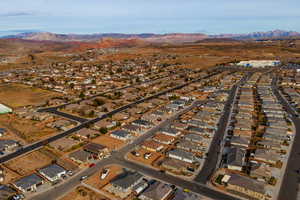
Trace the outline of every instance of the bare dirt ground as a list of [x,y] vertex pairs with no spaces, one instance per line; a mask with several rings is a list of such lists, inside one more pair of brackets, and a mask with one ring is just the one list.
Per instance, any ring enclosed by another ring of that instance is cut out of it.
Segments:
[[29,105],[40,105],[44,104],[47,100],[53,97],[60,96],[60,94],[58,93],[48,91],[37,88],[31,87],[25,85],[19,84],[3,84],[5,85],[0,85],[0,102],[9,106],[10,107],[14,108],[21,107]]
[[21,175],[19,176],[24,176],[28,175],[32,173],[37,169],[41,168],[51,163],[52,159],[39,151],[35,151],[20,157],[19,157],[8,162],[4,164],[4,166],[17,174]]
[[12,114],[8,114],[4,115],[0,115],[0,126],[6,128],[17,137],[28,142],[33,142],[48,137],[53,134],[57,134],[57,130],[45,127],[45,125],[41,122],[18,118],[16,115]]
[[[86,184],[90,185],[95,188],[97,189],[101,189],[102,188],[106,185],[118,175],[123,172],[123,168],[117,165],[113,165],[109,166],[106,166],[102,169],[100,170],[92,176],[88,178],[85,182]],[[104,168],[108,168],[110,171],[106,178],[102,180],[100,178],[102,171]]]
[[95,192],[88,189],[84,187],[80,186],[78,187],[60,199],[61,200],[111,200],[99,194],[96,194]]
[[102,135],[98,137],[93,140],[92,141],[92,142],[100,144],[106,146],[110,151],[112,150],[116,150],[122,147],[123,145],[124,147],[124,142],[120,140],[113,138],[107,135]]
[[[161,157],[162,157],[162,154],[157,152],[151,152],[142,148],[140,148],[140,149],[136,151],[136,152],[140,154],[140,156],[138,156],[138,157],[131,154],[130,152],[126,155],[129,160],[131,160],[139,162],[145,165],[151,165],[149,166],[153,165],[153,163]],[[145,159],[144,156],[145,153],[151,153],[151,155],[149,159]]]

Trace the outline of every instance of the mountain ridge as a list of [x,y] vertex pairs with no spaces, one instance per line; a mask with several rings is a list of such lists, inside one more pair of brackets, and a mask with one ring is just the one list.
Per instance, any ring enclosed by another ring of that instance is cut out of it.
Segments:
[[147,33],[135,34],[113,33],[106,33],[84,34],[59,34],[48,32],[34,32],[22,33],[14,35],[5,36],[1,37],[6,39],[15,38],[27,40],[42,41],[72,42],[98,42],[103,40],[107,38],[119,40],[142,40],[146,42],[155,43],[172,43],[193,42],[200,41],[205,39],[218,38],[227,38],[239,40],[251,40],[273,38],[281,38],[296,37],[300,36],[300,33],[295,31],[273,30],[274,31],[259,32],[255,32],[243,34],[226,34],[210,35],[202,33],[171,33],[163,34]]

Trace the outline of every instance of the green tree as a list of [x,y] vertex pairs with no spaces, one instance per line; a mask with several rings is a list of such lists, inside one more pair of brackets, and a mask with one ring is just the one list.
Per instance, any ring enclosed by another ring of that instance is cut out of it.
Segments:
[[100,133],[105,134],[108,132],[107,128],[105,127],[101,127],[100,129]]

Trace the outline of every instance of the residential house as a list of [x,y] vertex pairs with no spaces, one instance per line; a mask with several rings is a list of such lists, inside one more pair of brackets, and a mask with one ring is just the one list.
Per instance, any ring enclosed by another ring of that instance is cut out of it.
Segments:
[[231,174],[227,174],[223,177],[222,182],[226,184],[226,189],[230,191],[237,191],[235,192],[241,193],[247,196],[254,199],[261,200],[261,199],[265,200],[270,198],[269,193],[269,192],[266,187],[265,183],[256,180],[249,177],[233,173],[229,173]]
[[228,154],[227,152],[226,160],[226,164],[228,169],[239,171],[242,171],[244,166],[245,166],[245,159],[246,151],[244,149],[236,147],[232,147],[231,149],[230,147]]
[[157,135],[156,133],[152,139],[157,142],[168,145],[175,141],[175,138],[171,136],[160,133],[157,133]]
[[78,150],[74,152],[69,154],[69,158],[74,161],[80,164],[83,164],[89,161],[90,159],[90,153],[87,152],[83,150]]
[[280,151],[282,149],[282,145],[279,143],[275,141],[267,140],[262,140],[257,142],[257,146],[260,148],[270,149]]
[[122,126],[122,129],[130,133],[135,134],[142,134],[143,132],[143,130],[138,126],[130,124]]
[[62,167],[56,164],[52,164],[48,166],[37,171],[39,172],[39,173],[47,179],[52,182],[54,182],[61,179],[65,174],[66,176],[67,171]]
[[199,143],[202,143],[204,139],[201,135],[192,133],[185,135],[183,138],[188,141]]
[[4,134],[5,136],[5,133],[8,131],[4,128],[0,128],[0,136],[1,138]]
[[168,200],[173,193],[174,192],[171,186],[164,183],[163,183],[156,181],[156,182],[150,185],[139,197],[141,200]]
[[231,140],[230,141],[231,145],[237,146],[243,148],[247,149],[249,146],[251,142],[251,138],[250,137],[238,136],[234,136],[236,135],[232,136]]
[[14,140],[0,140],[0,151],[5,152],[9,152],[14,150],[21,145],[16,141]]
[[164,147],[162,144],[153,140],[147,140],[143,142],[141,146],[145,149],[149,151],[157,152],[161,151]]
[[169,151],[167,154],[168,157],[171,158],[172,158],[184,161],[184,162],[193,163],[197,161],[197,160],[193,153],[189,152],[179,149],[176,149]]
[[93,158],[98,159],[100,158],[108,152],[108,148],[105,146],[100,144],[94,143],[90,143],[88,144],[83,147],[84,151],[85,151],[91,154]]
[[139,119],[137,120],[135,120],[131,123],[134,125],[147,129],[151,128],[153,124],[150,122],[145,120]]
[[169,127],[165,127],[161,129],[160,132],[166,135],[176,137],[180,135],[182,133],[176,129]]
[[128,132],[124,130],[119,129],[121,130],[116,130],[111,133],[110,136],[114,138],[119,139],[124,141],[128,140],[132,138],[132,135]]
[[0,185],[0,199],[6,200],[8,199],[12,199],[12,196],[16,194],[18,192],[11,187],[7,185]]
[[44,180],[42,178],[35,174],[31,174],[31,175],[24,177],[20,179],[13,183],[14,186],[19,190],[25,193],[26,192],[33,192],[37,190],[38,186],[41,186],[44,182]]
[[260,163],[254,162],[252,161],[251,167],[250,176],[260,181],[269,181],[272,177],[276,179],[280,178],[281,174],[281,170],[277,168],[271,166],[265,163]]
[[[198,195],[194,193],[190,192],[187,192],[182,189],[177,189],[174,194],[174,197],[170,200],[201,200],[202,198]],[[205,199],[204,197],[203,200]]]
[[179,130],[183,130],[187,129],[188,125],[186,124],[185,124],[178,122],[173,122],[171,125],[171,127]]
[[118,190],[125,193],[131,191],[135,185],[136,186],[141,180],[142,182],[143,177],[140,173],[128,171],[126,171],[118,176],[112,181],[111,182],[112,186]]
[[203,152],[207,150],[206,146],[203,145],[203,146],[197,143],[191,142],[193,141],[182,140],[180,141],[176,144],[176,148],[181,149],[192,152]]
[[280,163],[282,159],[279,153],[278,154],[275,150],[267,149],[257,149],[254,154],[253,159],[259,162],[263,162],[269,164],[276,165],[279,161]]
[[91,129],[86,128],[82,128],[84,129],[81,129],[74,134],[81,139],[87,140],[98,134],[100,134],[96,131]]
[[161,165],[162,167],[171,171],[179,174],[183,172],[183,173],[190,172],[188,173],[192,173],[187,170],[190,166],[191,168],[191,164],[177,159],[167,158],[165,158],[162,163]]

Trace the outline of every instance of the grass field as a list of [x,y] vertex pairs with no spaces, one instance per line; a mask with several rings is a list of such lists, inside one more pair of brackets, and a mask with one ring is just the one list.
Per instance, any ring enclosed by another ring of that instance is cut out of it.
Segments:
[[60,94],[58,93],[53,92],[37,88],[35,88],[20,84],[6,84],[4,85],[0,85],[0,103],[6,104],[7,105],[13,108],[21,107],[29,105],[39,105],[43,104],[49,99],[56,96],[60,96]]

